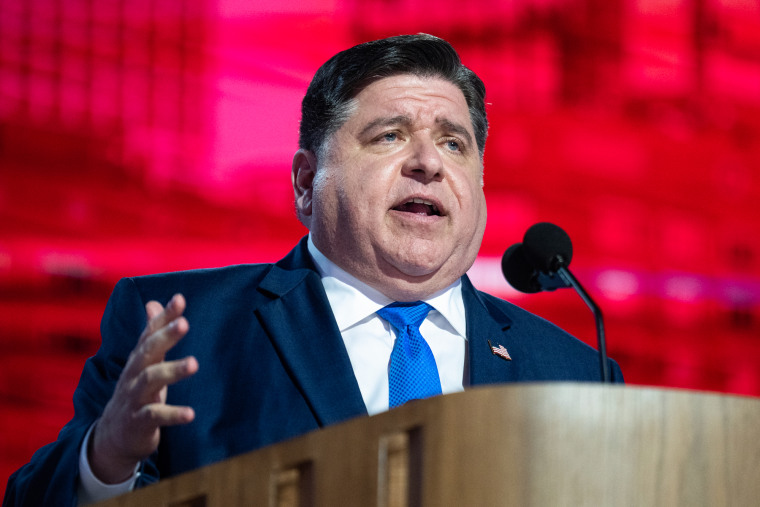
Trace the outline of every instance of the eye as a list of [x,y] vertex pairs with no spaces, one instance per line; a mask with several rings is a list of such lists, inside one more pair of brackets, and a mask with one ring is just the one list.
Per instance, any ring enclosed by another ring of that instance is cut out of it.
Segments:
[[399,135],[395,132],[388,132],[381,135],[380,139],[381,141],[386,142],[393,142],[397,140]]
[[445,142],[445,145],[448,150],[453,151],[462,151],[462,148],[458,140],[450,139]]

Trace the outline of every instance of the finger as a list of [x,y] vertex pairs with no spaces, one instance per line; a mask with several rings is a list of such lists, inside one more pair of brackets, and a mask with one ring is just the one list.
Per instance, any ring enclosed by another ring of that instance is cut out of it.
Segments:
[[193,421],[195,417],[195,413],[192,407],[168,405],[161,403],[153,403],[143,406],[135,415],[135,422],[143,426],[146,432],[159,427],[186,424]]
[[151,299],[145,306],[147,317],[149,322],[155,319],[164,311],[164,307],[157,301]]
[[186,307],[186,302],[183,295],[178,293],[171,298],[165,308],[158,301],[149,301],[145,306],[146,313],[148,320],[146,328],[141,336],[141,340],[165,326],[183,314]]
[[152,300],[145,304],[145,308],[147,320],[146,325],[141,334],[138,340],[138,344],[142,342],[152,333],[161,327],[160,324],[160,316],[164,311],[164,307],[158,301]]
[[126,375],[138,375],[140,371],[152,364],[156,364],[162,362],[167,352],[173,347],[186,335],[189,330],[189,323],[185,317],[180,316],[162,328],[150,334],[135,348],[125,369]]
[[147,404],[159,399],[159,392],[167,386],[194,375],[198,370],[198,362],[194,357],[190,356],[183,359],[163,362],[148,367],[140,373],[134,388],[134,395],[139,404]]

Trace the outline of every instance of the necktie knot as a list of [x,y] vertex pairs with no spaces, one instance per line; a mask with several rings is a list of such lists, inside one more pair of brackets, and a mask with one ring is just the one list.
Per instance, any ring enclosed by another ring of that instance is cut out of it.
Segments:
[[432,308],[429,304],[421,301],[406,303],[401,302],[393,303],[377,311],[377,314],[386,320],[399,332],[405,330],[408,326],[412,326],[418,329]]

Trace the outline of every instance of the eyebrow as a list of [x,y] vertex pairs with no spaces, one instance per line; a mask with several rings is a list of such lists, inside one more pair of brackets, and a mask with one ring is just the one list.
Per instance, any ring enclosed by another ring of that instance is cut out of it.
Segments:
[[385,117],[377,118],[369,123],[360,131],[359,136],[362,137],[366,135],[371,131],[379,127],[385,127],[401,125],[407,126],[412,124],[412,118],[406,115],[399,115],[391,117]]
[[463,125],[456,123],[450,121],[446,119],[437,119],[436,122],[442,126],[445,131],[454,133],[464,138],[468,145],[473,145],[473,141],[472,137],[467,129]]
[[[385,117],[377,118],[369,123],[360,131],[359,136],[364,136],[374,129],[381,127],[385,127],[402,125],[407,126],[411,125],[413,122],[411,117],[407,115],[399,115],[391,117]],[[444,119],[436,118],[435,123],[440,126],[446,131],[457,135],[464,138],[469,145],[473,145],[473,140],[468,130],[463,125],[456,123],[444,118]]]

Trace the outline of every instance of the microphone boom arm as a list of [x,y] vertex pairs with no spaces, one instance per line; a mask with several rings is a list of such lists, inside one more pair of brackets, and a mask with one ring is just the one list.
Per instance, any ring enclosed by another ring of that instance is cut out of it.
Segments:
[[597,340],[602,380],[603,383],[611,383],[610,374],[609,363],[606,350],[606,343],[603,319],[601,308],[597,305],[575,277],[569,270],[564,267],[560,267],[557,271],[558,276],[566,283],[565,287],[572,287],[580,296],[594,315],[596,324]]

